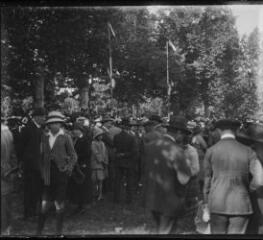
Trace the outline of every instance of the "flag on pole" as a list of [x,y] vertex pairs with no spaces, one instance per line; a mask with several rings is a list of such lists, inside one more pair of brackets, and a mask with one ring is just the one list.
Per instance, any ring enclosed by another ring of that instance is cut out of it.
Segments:
[[108,21],[107,25],[108,23],[108,28],[109,28],[111,33],[113,37],[116,37],[115,31],[114,31],[112,26]]
[[178,51],[177,50],[173,43],[172,44],[171,40],[168,41],[169,46],[173,49],[174,52]]

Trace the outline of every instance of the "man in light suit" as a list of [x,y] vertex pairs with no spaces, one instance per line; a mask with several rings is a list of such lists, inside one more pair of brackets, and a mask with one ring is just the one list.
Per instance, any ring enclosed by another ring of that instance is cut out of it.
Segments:
[[[211,230],[212,234],[244,234],[248,224],[249,218],[253,212],[252,206],[249,194],[249,187],[252,186],[254,187],[260,185],[260,175],[262,172],[262,167],[258,160],[255,152],[250,148],[238,142],[235,138],[236,131],[240,126],[240,122],[235,120],[223,119],[216,122],[215,127],[219,129],[221,137],[220,141],[207,150],[204,161],[205,182],[204,185],[204,202],[207,203],[211,214]],[[251,183],[249,180],[249,173],[253,176]]]

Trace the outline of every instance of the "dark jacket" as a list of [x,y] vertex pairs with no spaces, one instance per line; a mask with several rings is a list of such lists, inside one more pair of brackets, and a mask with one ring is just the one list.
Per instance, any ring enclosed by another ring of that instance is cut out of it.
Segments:
[[87,136],[84,135],[83,137],[77,139],[74,147],[78,157],[78,163],[80,166],[84,164],[85,164],[88,168],[90,164],[91,152],[91,139]]
[[21,131],[20,141],[19,148],[18,152],[22,155],[21,156],[17,156],[20,158],[26,169],[40,170],[40,164],[41,154],[40,150],[41,140],[43,132],[42,129],[37,127],[32,120],[29,120],[27,124]]
[[135,138],[132,136],[127,132],[123,130],[120,133],[115,136],[113,141],[115,149],[116,149],[116,158],[115,160],[116,166],[130,168],[136,169],[137,165],[137,161],[136,157],[138,156],[138,149],[137,147]]
[[144,187],[144,206],[151,211],[156,211],[168,216],[177,217],[184,212],[184,202],[186,194],[186,185],[182,185],[179,181],[177,171],[174,167],[173,164],[177,165],[179,169],[186,173],[190,176],[191,174],[190,170],[186,163],[183,149],[179,146],[171,139],[164,135],[163,137],[149,143],[145,145],[145,174],[143,183]]

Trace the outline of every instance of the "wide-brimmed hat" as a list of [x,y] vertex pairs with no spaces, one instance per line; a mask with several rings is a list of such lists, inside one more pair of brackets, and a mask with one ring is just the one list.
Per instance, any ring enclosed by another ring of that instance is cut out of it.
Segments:
[[140,126],[139,120],[138,122],[136,119],[131,119],[129,123],[130,126]]
[[57,123],[65,123],[65,119],[66,120],[64,115],[61,112],[57,111],[51,111],[48,115],[47,117],[46,124]]
[[181,130],[187,134],[191,134],[191,132],[187,127],[187,119],[182,116],[174,116],[176,117],[171,117],[170,122],[169,120],[169,125],[166,127],[169,129],[174,129]]
[[199,126],[197,126],[192,129],[193,134],[198,134],[202,132],[202,128]]
[[95,117],[93,122],[95,123],[102,122],[102,118],[100,116],[96,116],[98,117]]
[[45,116],[46,114],[46,113],[45,109],[40,107],[41,108],[35,108],[32,113],[32,116]]
[[85,130],[82,124],[81,124],[77,122],[73,124],[73,126],[72,130],[80,130],[82,132],[86,131]]
[[152,115],[147,119],[149,120],[144,123],[145,126],[153,125],[162,124],[163,122],[162,118],[158,115]]
[[237,120],[231,119],[220,119],[222,120],[218,120],[215,124],[215,128],[220,128],[224,127],[225,129],[225,127],[234,128],[239,128],[241,126],[241,122]]
[[102,118],[101,122],[104,123],[109,122],[113,122],[115,119],[111,117],[107,116],[106,116]]
[[100,135],[104,134],[104,131],[100,128],[95,127],[93,133],[93,137],[94,139],[98,137]]
[[129,118],[123,118],[120,123],[120,126],[125,126],[126,127],[130,126],[130,122]]
[[237,139],[244,143],[249,143],[258,142],[263,143],[263,124],[250,122],[251,123],[245,123],[242,128],[238,130],[236,135]]
[[83,121],[84,121],[88,118],[81,116],[80,116],[76,118],[76,122]]

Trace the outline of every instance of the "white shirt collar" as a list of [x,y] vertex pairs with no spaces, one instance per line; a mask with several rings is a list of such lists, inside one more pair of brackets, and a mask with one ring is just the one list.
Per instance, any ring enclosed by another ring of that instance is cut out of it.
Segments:
[[64,134],[64,130],[61,128],[58,132],[57,134],[53,135],[50,130],[48,133],[48,135],[53,137],[57,137],[59,135],[63,135]]
[[62,129],[60,129],[57,134],[53,135],[50,131],[48,133],[49,139],[49,143],[51,150],[53,147],[57,137],[60,135],[64,135],[64,130]]
[[235,139],[235,138],[234,134],[230,133],[226,133],[222,135],[221,138],[222,139],[230,138]]

